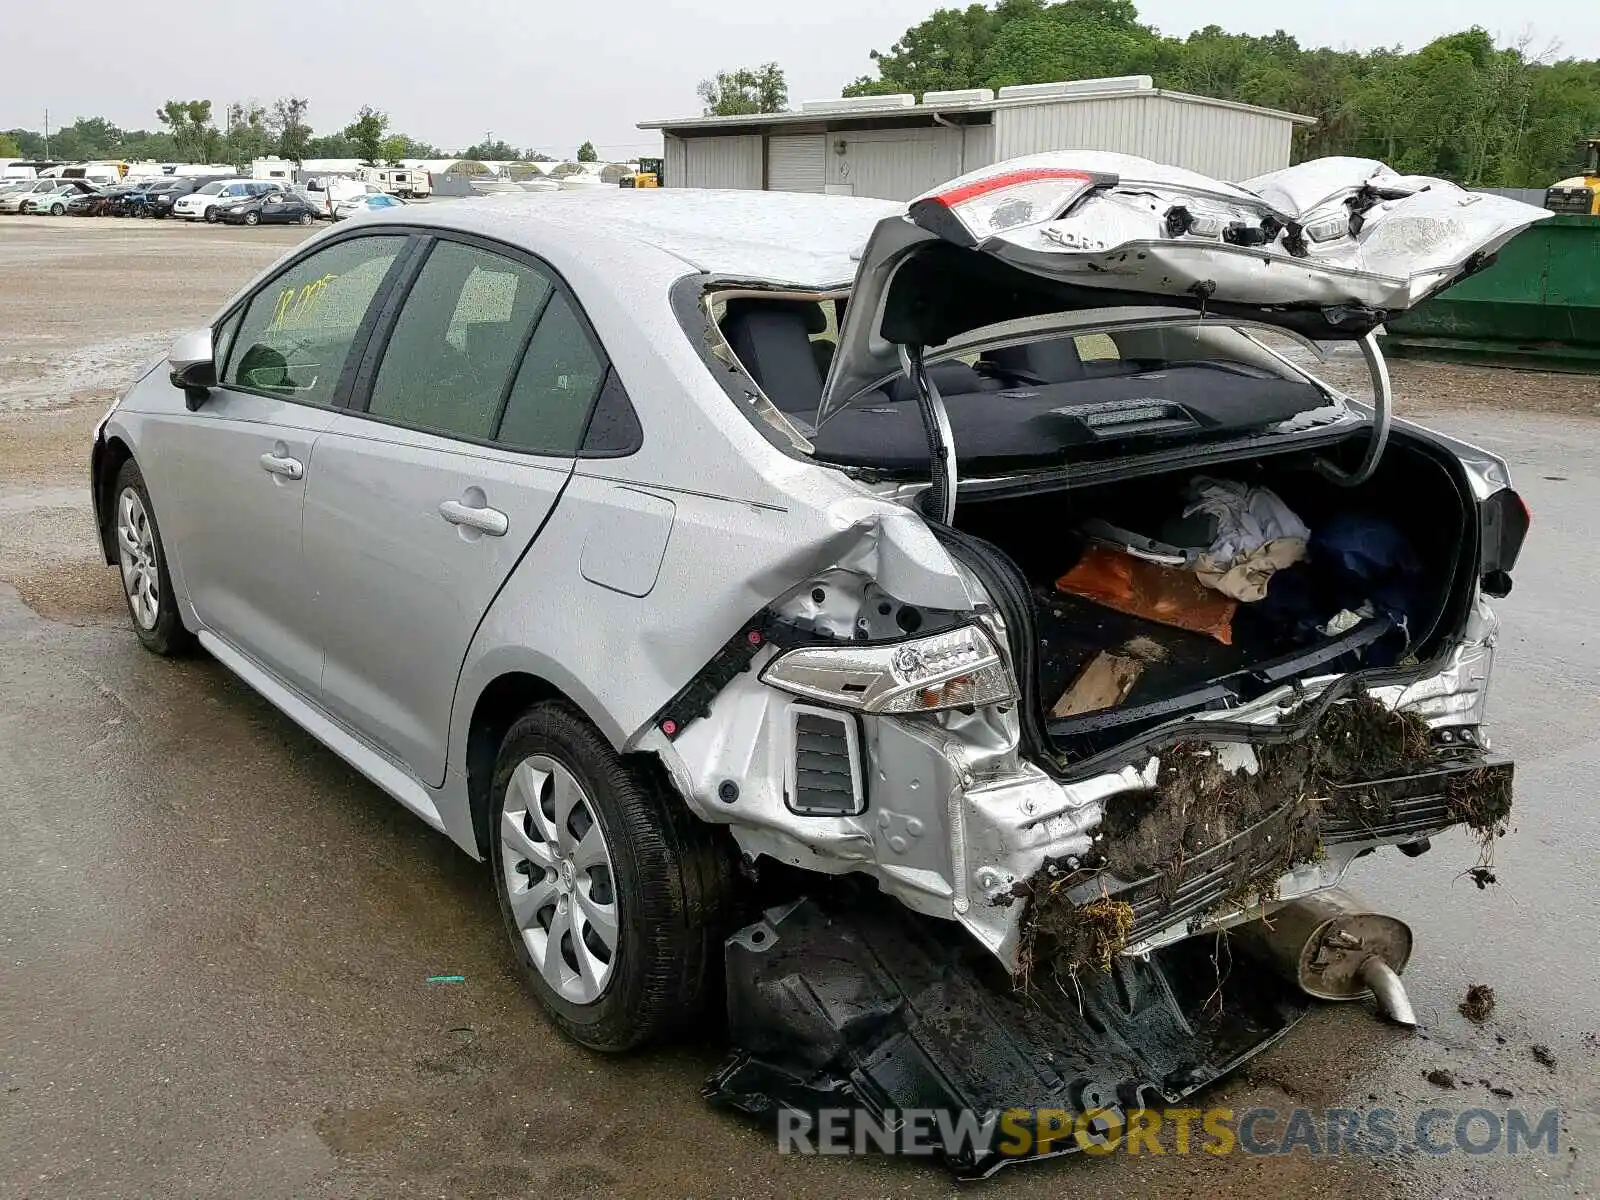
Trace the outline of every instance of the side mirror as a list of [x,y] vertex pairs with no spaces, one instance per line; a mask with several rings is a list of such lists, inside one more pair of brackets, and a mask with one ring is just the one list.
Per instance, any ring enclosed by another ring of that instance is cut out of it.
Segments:
[[203,328],[182,335],[173,344],[169,352],[170,381],[185,392],[186,406],[190,411],[195,411],[203,404],[218,381],[210,328]]

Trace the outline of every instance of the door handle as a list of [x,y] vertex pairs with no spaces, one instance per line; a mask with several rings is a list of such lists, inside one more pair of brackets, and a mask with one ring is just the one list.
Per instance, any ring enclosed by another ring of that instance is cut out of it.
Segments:
[[448,523],[477,530],[490,536],[500,537],[508,533],[509,521],[505,513],[490,507],[472,507],[455,500],[446,500],[439,505],[439,513]]
[[304,472],[303,465],[299,460],[272,452],[261,454],[259,461],[262,468],[272,474],[293,480],[302,479]]

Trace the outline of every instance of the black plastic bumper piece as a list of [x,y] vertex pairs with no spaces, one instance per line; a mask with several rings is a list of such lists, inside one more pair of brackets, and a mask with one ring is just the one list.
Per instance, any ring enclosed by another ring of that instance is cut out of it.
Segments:
[[[906,1112],[945,1114],[941,1128],[956,1129],[964,1112],[981,1122],[1009,1111],[1092,1113],[1169,1105],[1222,1076],[1284,1034],[1307,1011],[1304,996],[1266,969],[1230,957],[1230,945],[1212,936],[1179,943],[1143,959],[1118,959],[1112,972],[1059,977],[1042,969],[1021,989],[955,925],[917,917],[886,901],[828,907],[810,899],[772,910],[726,942],[727,1003],[734,1055],[704,1089],[712,1101],[768,1120],[791,1108],[819,1120],[824,1112],[849,1108],[887,1125]],[[1001,1137],[988,1144],[938,1145],[943,1160],[964,1179],[985,1176],[1011,1163],[1080,1149],[1072,1137],[1051,1143],[1046,1152],[1007,1153]]]

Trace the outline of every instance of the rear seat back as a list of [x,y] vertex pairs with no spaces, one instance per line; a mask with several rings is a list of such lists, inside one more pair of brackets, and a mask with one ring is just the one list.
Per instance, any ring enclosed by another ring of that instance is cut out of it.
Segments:
[[775,406],[786,413],[815,414],[820,404],[826,368],[810,337],[827,329],[826,317],[818,303],[809,301],[738,298],[729,301],[721,325],[722,332],[739,360]]
[[983,360],[1001,372],[1020,372],[1033,377],[1043,383],[1066,382],[1085,378],[1087,374],[1074,338],[1062,337],[1050,340],[994,349],[984,353]]

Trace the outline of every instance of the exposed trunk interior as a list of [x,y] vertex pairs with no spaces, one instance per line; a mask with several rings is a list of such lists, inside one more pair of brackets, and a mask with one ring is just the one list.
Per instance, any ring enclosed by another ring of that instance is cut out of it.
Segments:
[[[1446,457],[1421,439],[1397,432],[1372,479],[1356,488],[1339,487],[1315,471],[1308,455],[1265,458],[1019,498],[961,500],[955,526],[1002,549],[1026,578],[1035,611],[1035,698],[1054,747],[1074,759],[1099,752],[1185,710],[1231,707],[1295,678],[1426,659],[1460,626],[1470,594],[1476,531],[1474,510]],[[1084,521],[1098,517],[1122,529],[1156,536],[1184,511],[1188,484],[1197,474],[1271,489],[1311,532],[1306,559],[1273,575],[1264,600],[1237,603],[1231,618],[1231,644],[1059,590],[1056,583],[1092,545],[1081,529]],[[1328,634],[1316,629],[1343,609],[1358,609],[1373,586],[1318,536],[1337,517],[1366,529],[1382,527],[1398,535],[1414,566],[1398,584],[1390,578],[1376,616]],[[1069,717],[1051,717],[1051,710],[1102,652],[1137,660],[1137,677],[1119,702]],[[1358,435],[1347,449],[1356,455],[1363,439]]]

